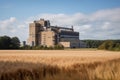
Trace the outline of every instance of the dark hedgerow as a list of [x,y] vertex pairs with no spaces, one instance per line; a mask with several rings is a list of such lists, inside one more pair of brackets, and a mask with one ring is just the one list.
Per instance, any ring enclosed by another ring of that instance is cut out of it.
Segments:
[[63,50],[64,48],[64,46],[63,46],[59,44],[60,45],[51,46],[49,47],[41,45],[42,46],[33,46],[33,47],[28,45],[21,47],[21,49],[26,50]]

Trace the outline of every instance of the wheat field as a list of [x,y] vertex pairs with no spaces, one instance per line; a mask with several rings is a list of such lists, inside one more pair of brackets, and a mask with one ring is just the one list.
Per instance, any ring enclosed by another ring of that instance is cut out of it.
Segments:
[[76,51],[72,50],[7,50],[9,51],[5,50],[6,51],[2,50],[4,51],[0,51],[0,61],[17,61],[28,62],[39,63],[43,63],[53,65],[64,66],[68,66],[78,63],[91,63],[100,61],[104,61],[120,58],[120,52],[103,51],[97,50],[99,51],[96,51],[92,50],[94,51],[81,50],[83,51],[79,50]]
[[120,52],[107,51],[97,50],[1,50],[0,53],[0,80],[120,80]]

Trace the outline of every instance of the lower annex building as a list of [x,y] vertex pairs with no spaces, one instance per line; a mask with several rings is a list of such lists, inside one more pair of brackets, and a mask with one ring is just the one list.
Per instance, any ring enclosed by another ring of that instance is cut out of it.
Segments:
[[39,19],[41,20],[35,21],[34,22],[29,24],[29,33],[28,44],[32,46],[37,46],[41,45],[51,47],[49,46],[54,46],[58,44],[60,44],[64,46],[65,47],[69,47],[73,48],[80,47],[79,32],[75,32],[73,28],[74,27],[69,28],[56,26],[51,26],[49,20]]

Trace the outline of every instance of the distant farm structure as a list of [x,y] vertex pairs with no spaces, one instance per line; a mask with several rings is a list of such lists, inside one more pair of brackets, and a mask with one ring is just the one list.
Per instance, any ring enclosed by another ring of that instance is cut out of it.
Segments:
[[34,46],[42,46],[40,45],[50,47],[50,46],[54,46],[59,44],[64,46],[65,47],[76,48],[80,47],[79,32],[74,31],[73,26],[71,26],[71,28],[62,27],[56,26],[52,26],[50,25],[50,21],[48,20],[41,19],[37,21],[33,21],[35,22],[29,24],[29,36],[28,41],[29,45]]

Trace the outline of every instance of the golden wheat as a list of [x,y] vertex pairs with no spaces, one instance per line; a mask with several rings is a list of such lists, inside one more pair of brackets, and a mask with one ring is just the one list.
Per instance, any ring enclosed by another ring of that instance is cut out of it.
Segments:
[[5,51],[3,50],[1,51],[0,52],[0,61],[17,61],[28,62],[39,63],[43,63],[53,65],[64,66],[68,66],[79,63],[91,63],[100,61],[104,61],[120,58],[120,52],[116,52],[104,51],[90,51],[84,50],[86,51],[82,50],[84,51],[79,50],[81,51],[68,50],[70,51],[60,50],[7,50],[9,51],[5,50]]
[[97,50],[3,50],[1,51],[0,52],[0,80],[120,80],[120,52],[103,51]]

